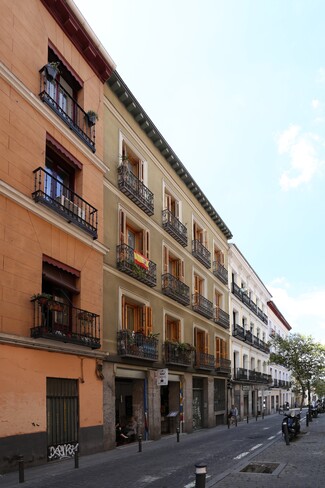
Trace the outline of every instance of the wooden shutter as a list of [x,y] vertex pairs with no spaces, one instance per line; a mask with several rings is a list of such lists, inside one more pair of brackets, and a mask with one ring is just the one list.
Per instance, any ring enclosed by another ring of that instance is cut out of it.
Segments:
[[163,273],[168,273],[168,258],[169,260],[168,253],[169,255],[167,247],[164,244],[163,246]]
[[208,333],[204,332],[204,352],[207,354],[209,350],[209,337]]
[[203,242],[202,242],[204,246],[208,249],[208,244],[207,231],[205,230],[202,231],[203,238]]
[[120,243],[122,244],[126,243],[126,217],[124,212],[121,208],[119,212],[119,225]]
[[175,217],[179,219],[180,212],[179,203],[176,199],[175,201]]
[[218,362],[220,361],[221,353],[221,349],[220,338],[216,338],[216,361]]
[[125,301],[125,297],[123,294],[121,301],[121,308],[122,325],[122,329],[125,329],[126,327],[126,312]]
[[144,230],[143,233],[143,240],[144,240],[142,253],[148,260],[150,257],[150,235],[148,230]]
[[139,179],[142,183],[144,180],[144,162],[140,160],[139,161],[138,165],[139,167]]
[[179,260],[179,277],[180,281],[184,282],[184,262],[183,260]]
[[150,334],[152,334],[152,308],[147,306],[144,306],[144,327],[143,327],[145,335],[147,336]]
[[170,195],[166,193],[165,194],[165,207],[167,210],[171,212],[172,208],[172,199],[171,195]]

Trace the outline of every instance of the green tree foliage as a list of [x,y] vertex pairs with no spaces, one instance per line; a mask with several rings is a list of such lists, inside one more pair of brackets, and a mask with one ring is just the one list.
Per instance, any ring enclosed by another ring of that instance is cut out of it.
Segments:
[[302,405],[306,391],[308,391],[308,399],[310,402],[310,389],[311,385],[324,378],[325,370],[325,348],[321,343],[316,343],[312,337],[299,334],[290,334],[287,338],[283,338],[277,335],[271,338],[270,345],[275,349],[270,354],[270,363],[281,365],[288,369],[292,374],[300,387],[302,396],[301,403]]

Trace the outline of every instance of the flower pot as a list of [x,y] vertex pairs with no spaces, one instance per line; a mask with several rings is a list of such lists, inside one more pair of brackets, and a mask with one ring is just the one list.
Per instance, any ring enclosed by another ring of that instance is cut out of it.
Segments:
[[59,72],[59,71],[58,67],[54,66],[50,63],[45,66],[45,70],[47,78],[50,81],[55,80]]

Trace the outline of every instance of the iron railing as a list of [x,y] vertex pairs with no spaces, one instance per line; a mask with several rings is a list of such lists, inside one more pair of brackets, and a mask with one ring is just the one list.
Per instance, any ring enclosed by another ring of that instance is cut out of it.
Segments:
[[124,329],[117,332],[117,351],[120,356],[136,358],[150,360],[155,362],[158,358],[158,339],[155,337],[150,337],[145,335],[141,332],[136,332],[128,329]]
[[190,288],[184,283],[170,273],[162,274],[162,290],[163,294],[186,306],[190,304]]
[[262,321],[266,324],[268,324],[268,318],[266,314],[258,307],[257,306],[248,295],[246,291],[245,293],[242,288],[241,288],[234,282],[232,282],[232,293],[240,300]]
[[231,360],[224,358],[220,358],[216,360],[215,367],[217,373],[219,373],[230,374],[231,370]]
[[121,164],[118,168],[118,188],[126,195],[140,208],[148,215],[150,216],[154,214],[154,196],[152,192],[131,172],[125,164]]
[[164,344],[164,351],[165,363],[170,364],[182,366],[191,366],[193,361],[193,352],[194,348],[189,345],[181,343],[177,343],[166,341]]
[[214,261],[213,264],[213,274],[224,284],[228,284],[228,272],[226,268],[220,263],[218,261]]
[[195,239],[193,240],[192,241],[192,255],[199,261],[207,268],[211,268],[211,253],[199,240]]
[[45,205],[63,217],[69,222],[72,223],[88,233],[96,240],[98,236],[97,232],[98,224],[98,211],[86,201],[56,178],[52,176],[50,172],[40,167],[33,171],[34,175],[34,191],[32,194],[34,201]]
[[201,315],[209,319],[212,319],[213,315],[213,303],[198,293],[194,293],[192,296],[192,309]]
[[156,264],[152,261],[143,257],[143,263],[138,263],[136,257],[138,253],[132,248],[126,244],[122,244],[117,246],[117,267],[120,271],[124,272],[143,283],[150,287],[156,286]]
[[34,306],[34,325],[31,329],[31,337],[36,338],[45,338],[63,342],[77,344],[94,349],[100,348],[100,318],[97,314],[51,299],[41,297],[32,299]]
[[213,370],[215,367],[215,359],[214,355],[198,351],[196,351],[195,356],[195,367],[200,369]]
[[241,381],[247,381],[256,383],[271,384],[272,382],[272,376],[268,374],[260,372],[254,370],[250,370],[245,368],[236,368],[234,372],[234,379]]
[[40,99],[49,106],[72,131],[94,152],[96,151],[95,144],[95,125],[92,125],[86,112],[82,108],[63,87],[56,79],[49,80],[47,76],[46,67],[43,67],[40,71]]
[[226,329],[230,329],[229,328],[230,323],[229,314],[223,310],[219,307],[215,307],[214,309],[214,313],[213,318],[215,322],[216,323]]
[[235,337],[239,338],[237,339],[245,340],[245,331],[243,327],[237,324],[234,324],[233,327],[233,331],[232,335]]
[[180,222],[180,220],[167,209],[162,211],[162,224],[164,229],[178,242],[184,247],[186,247],[188,240],[187,233],[187,229],[185,225]]

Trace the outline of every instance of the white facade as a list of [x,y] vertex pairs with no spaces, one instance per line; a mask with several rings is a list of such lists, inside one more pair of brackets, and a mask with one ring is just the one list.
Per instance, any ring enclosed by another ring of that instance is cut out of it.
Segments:
[[[294,407],[293,403],[293,398],[291,390],[291,373],[285,367],[275,364],[270,364],[269,368],[272,379],[272,387],[270,391],[270,403],[271,413],[278,411],[287,401],[290,407]],[[291,327],[282,315],[272,300],[268,304],[268,318],[269,336],[278,335],[283,338],[287,338],[291,329]]]
[[269,358],[268,337],[269,333],[268,326],[268,308],[267,304],[271,299],[270,293],[234,243],[229,246],[229,281],[230,285],[229,308],[231,329],[230,356],[232,363],[232,373],[231,388],[229,394],[229,401],[237,406],[241,418],[270,412],[270,405],[269,390],[271,383],[268,362]]

